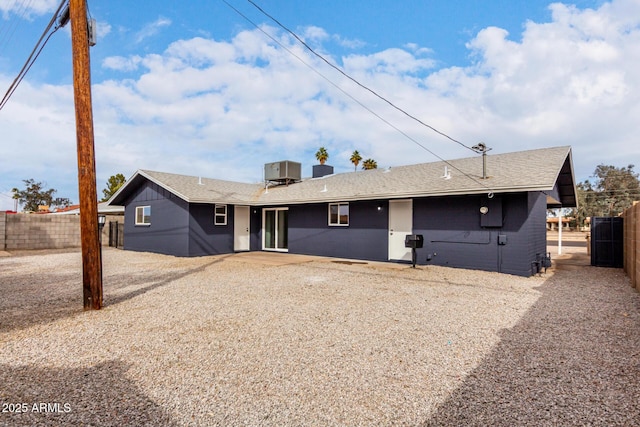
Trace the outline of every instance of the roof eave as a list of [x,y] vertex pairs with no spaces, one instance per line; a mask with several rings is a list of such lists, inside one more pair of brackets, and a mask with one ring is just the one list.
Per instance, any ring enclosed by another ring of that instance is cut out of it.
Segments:
[[486,189],[465,189],[454,191],[436,191],[421,193],[423,192],[389,193],[374,193],[365,195],[361,195],[326,197],[310,198],[297,201],[289,201],[283,200],[255,202],[249,204],[256,206],[269,206],[292,205],[339,202],[350,202],[366,200],[387,200],[432,197],[463,196],[467,195],[490,194],[498,194],[524,192],[540,192],[549,191],[554,188],[547,185],[540,185],[538,186],[521,186],[498,188],[490,190]]
[[[559,205],[553,206],[549,207],[578,208],[578,202],[575,175],[572,158],[572,152],[570,146],[567,152],[567,154],[557,174],[556,179],[558,185],[559,199]],[[568,178],[570,182],[566,182]]]
[[130,191],[130,187],[136,185],[136,179],[140,177],[144,178],[169,191],[186,202],[191,203],[192,201],[186,196],[151,176],[142,170],[137,170],[132,177],[127,180],[109,200],[107,204],[111,206],[124,206],[123,202],[126,194]]
[[193,202],[186,195],[182,194],[178,191],[173,188],[154,178],[148,174],[144,171],[140,171],[142,176],[143,176],[152,182],[161,187],[172,193],[183,200],[189,203]]

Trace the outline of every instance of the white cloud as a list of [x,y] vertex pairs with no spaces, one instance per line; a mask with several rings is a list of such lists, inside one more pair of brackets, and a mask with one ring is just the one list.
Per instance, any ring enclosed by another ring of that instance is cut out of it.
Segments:
[[57,0],[32,0],[28,2],[19,2],[15,0],[0,0],[0,11],[2,11],[4,19],[7,19],[10,14],[16,15],[28,19],[35,15],[36,16],[55,11],[59,3]]
[[364,47],[367,44],[361,40],[345,38],[338,34],[328,34],[325,29],[315,26],[307,26],[298,31],[304,41],[309,44],[316,46],[320,45],[324,42],[331,41],[344,48],[351,49],[356,49]]
[[435,63],[433,60],[421,58],[406,50],[397,48],[393,48],[365,56],[354,54],[348,56],[343,59],[344,66],[347,71],[359,74],[363,73],[372,74],[377,74],[381,73],[401,76],[406,73],[412,74],[425,71],[433,67]]
[[333,35],[332,38],[335,41],[341,46],[345,48],[352,49],[357,49],[365,47],[367,43],[361,40],[357,39],[350,39],[344,38],[338,35]]
[[[318,146],[327,146],[337,171],[353,170],[347,154],[357,148],[363,156],[376,159],[380,167],[438,160],[368,112],[255,29],[241,32],[229,41],[196,38],[174,41],[163,52],[108,58],[103,61],[104,68],[132,72],[126,79],[114,79],[94,84],[94,107],[99,188],[111,174],[121,172],[128,176],[140,168],[247,181],[260,181],[263,163],[285,159],[302,161],[304,174],[308,176]],[[553,20],[547,23],[527,22],[519,41],[511,40],[505,30],[494,27],[482,29],[467,43],[474,60],[469,66],[435,70],[431,51],[414,44],[364,55],[353,53],[343,59],[347,72],[420,119],[470,146],[482,140],[494,149],[491,153],[559,145],[573,145],[577,179],[586,179],[600,162],[620,166],[638,162],[637,136],[640,132],[640,74],[640,7],[637,1],[616,0],[593,11],[557,4],[551,5]],[[54,169],[64,182],[73,180],[76,174],[71,87],[23,85],[0,117],[4,141],[11,141],[11,159],[0,158],[0,169],[16,179],[0,182],[0,192],[17,185],[15,180],[32,177],[62,188],[48,176]],[[333,82],[439,156],[452,159],[472,154],[411,120],[340,75],[275,28],[262,27]],[[317,40],[332,42],[322,29],[308,29]],[[7,78],[0,76],[2,87],[8,84]]]
[[[78,187],[74,184],[77,177],[75,141],[75,126],[73,108],[72,90],[70,86],[55,86],[49,85],[33,86],[24,80],[11,99],[3,109],[0,115],[0,125],[2,132],[0,143],[3,154],[0,158],[0,191],[6,191],[14,187],[22,188],[22,180],[34,178],[38,181],[46,181],[52,187],[61,190],[56,195],[65,198],[67,190],[74,194]],[[13,202],[5,197],[0,197],[0,210],[13,209]],[[8,80],[0,76],[0,86],[8,87]]]
[[319,42],[326,40],[330,38],[329,34],[322,28],[315,26],[309,26],[304,28],[301,34],[304,40],[311,40]]
[[105,37],[110,33],[112,29],[111,25],[105,22],[99,21],[97,21],[97,29],[96,27],[97,32],[97,36],[99,40],[104,38]]
[[429,55],[433,54],[433,50],[429,48],[422,47],[415,43],[408,43],[403,46],[407,49],[407,50],[412,51],[417,55]]
[[125,57],[119,56],[109,57],[105,58],[102,63],[103,67],[114,70],[121,71],[133,71],[137,69],[139,65],[142,60],[142,58],[136,55],[137,56]]
[[[521,42],[509,41],[506,31],[496,28],[483,29],[468,45],[477,60],[473,68],[461,69],[448,69],[435,73],[428,78],[427,85],[452,102],[457,110],[477,123],[484,123],[485,129],[477,129],[493,138],[497,144],[511,144],[515,149],[544,144],[571,144],[575,150],[574,159],[579,159],[579,176],[586,177],[599,161],[622,162],[635,142],[627,137],[627,129],[638,127],[629,112],[638,112],[637,101],[640,91],[640,82],[635,71],[640,63],[638,43],[640,20],[637,15],[630,21],[628,13],[633,2],[623,0],[606,4],[598,10],[581,11],[575,8],[557,4],[552,5],[553,21],[545,24],[527,23]],[[476,106],[472,112],[462,106]],[[603,150],[607,151],[607,159],[603,158]]]
[[172,22],[170,19],[159,17],[157,20],[144,26],[141,30],[137,32],[134,38],[136,43],[141,43],[142,41],[159,33],[162,28],[170,26]]

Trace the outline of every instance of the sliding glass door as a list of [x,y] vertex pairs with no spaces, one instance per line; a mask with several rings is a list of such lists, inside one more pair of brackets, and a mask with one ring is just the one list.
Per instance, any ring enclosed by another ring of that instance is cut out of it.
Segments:
[[270,209],[263,209],[263,249],[267,250],[282,251],[288,251],[288,208],[272,208]]

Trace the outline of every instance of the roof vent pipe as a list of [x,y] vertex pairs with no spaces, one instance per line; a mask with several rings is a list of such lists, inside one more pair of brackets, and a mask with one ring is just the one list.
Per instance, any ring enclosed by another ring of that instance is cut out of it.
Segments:
[[477,153],[482,153],[483,168],[482,179],[487,179],[486,162],[486,153],[492,149],[487,147],[485,143],[483,143],[481,142],[476,145],[475,145],[471,148]]
[[451,179],[451,174],[449,170],[448,171],[448,166],[444,166],[444,175],[440,177],[443,178],[446,180]]

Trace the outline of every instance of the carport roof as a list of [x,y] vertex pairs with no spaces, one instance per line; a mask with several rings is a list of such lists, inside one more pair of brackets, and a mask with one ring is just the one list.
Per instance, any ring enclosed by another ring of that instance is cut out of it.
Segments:
[[269,206],[324,202],[388,199],[460,195],[538,191],[546,192],[549,207],[576,207],[576,191],[570,147],[564,146],[493,155],[489,154],[486,158],[487,179],[483,179],[483,156],[453,160],[329,175],[321,178],[311,178],[287,185],[277,185],[251,184],[145,170],[138,170],[112,198],[109,203],[113,205],[124,204],[129,196],[147,179],[190,203],[218,203]]

